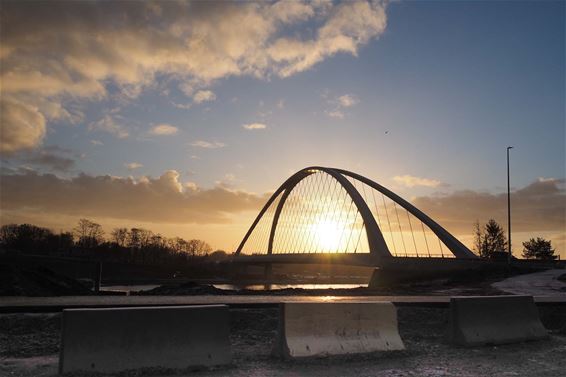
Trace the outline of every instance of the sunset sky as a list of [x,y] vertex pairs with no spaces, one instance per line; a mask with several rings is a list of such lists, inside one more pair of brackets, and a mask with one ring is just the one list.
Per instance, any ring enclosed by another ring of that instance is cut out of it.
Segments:
[[566,259],[566,119],[565,2],[496,1],[290,2],[129,2],[2,1],[0,13],[1,224],[28,222],[58,230],[70,230],[82,216],[101,223],[107,232],[118,226],[144,227],[167,236],[204,239],[216,248],[233,251],[266,199],[289,175],[309,165],[340,167],[365,175],[406,198],[469,245],[474,220],[485,222],[491,217],[506,225],[506,146],[514,146],[510,156],[515,254],[521,253],[520,241],[535,236],[547,237]]

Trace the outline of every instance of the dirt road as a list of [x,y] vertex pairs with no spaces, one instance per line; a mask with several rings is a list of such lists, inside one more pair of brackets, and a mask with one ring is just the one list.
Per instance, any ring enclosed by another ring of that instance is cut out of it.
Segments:
[[492,284],[493,287],[504,292],[521,295],[566,297],[566,282],[557,279],[559,277],[566,274],[566,270],[560,269],[553,269],[536,273],[515,276]]

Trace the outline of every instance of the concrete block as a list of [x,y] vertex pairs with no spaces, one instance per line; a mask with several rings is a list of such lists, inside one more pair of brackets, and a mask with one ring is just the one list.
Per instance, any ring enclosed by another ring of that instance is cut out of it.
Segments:
[[284,303],[280,305],[280,312],[278,337],[274,350],[275,355],[289,358],[366,353],[378,351],[404,350],[404,345],[398,333],[397,314],[395,306],[388,302],[371,303],[365,302],[350,302],[348,303]]
[[142,307],[124,308],[86,309],[68,309],[63,311],[62,322],[62,340],[59,364],[59,372],[64,373],[80,371],[97,372],[117,372],[125,370],[154,367],[159,368],[176,369],[227,364],[231,362],[231,356],[229,340],[229,314],[228,307],[224,305],[204,306]]
[[548,336],[547,332],[540,320],[538,311],[532,296],[487,296],[485,297],[452,297],[450,304],[450,323],[447,336],[449,341],[455,344],[467,346],[513,343],[541,339]]

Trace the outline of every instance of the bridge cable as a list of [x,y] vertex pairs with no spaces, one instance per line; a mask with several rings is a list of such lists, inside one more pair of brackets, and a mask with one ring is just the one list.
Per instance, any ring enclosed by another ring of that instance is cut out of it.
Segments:
[[308,192],[309,188],[307,180],[310,178],[305,178],[301,181],[302,185],[302,190],[299,203],[297,205],[297,226],[294,232],[299,235],[295,237],[295,241],[293,245],[293,253],[301,253],[300,249],[302,245],[304,229],[303,225],[304,217],[307,215],[303,212],[308,203]]
[[[384,234],[384,226],[382,226],[382,223],[380,217],[377,200],[376,201],[375,195],[375,191],[374,189],[370,187],[370,190],[372,195],[373,201],[375,208],[378,224],[380,231]],[[391,233],[389,233],[390,238],[391,237]],[[384,235],[384,240],[385,240],[385,236]]]
[[[262,252],[262,254],[268,254],[268,248],[269,234],[271,230],[272,219],[273,219],[275,209],[278,203],[278,200],[274,200],[274,201],[268,209],[262,218],[260,245],[259,246],[265,248],[265,252]],[[281,197],[278,198],[281,200]]]
[[313,188],[309,196],[309,205],[307,227],[308,232],[307,237],[305,242],[304,253],[310,253],[310,251],[312,244],[311,238],[314,233],[313,224],[315,215],[317,195],[318,191],[318,178],[319,174],[317,171],[314,175],[314,183],[312,184]]
[[414,246],[416,256],[419,257],[418,251],[412,226],[409,213],[407,209],[406,208],[406,212],[410,229]]
[[[320,198],[323,199],[319,201],[319,213],[317,223],[320,224],[324,224],[321,226],[326,226],[327,222],[326,223],[327,210],[329,198],[328,195],[329,192],[328,187],[328,175],[324,173],[322,180],[322,190],[320,194]],[[315,248],[315,253],[324,253],[324,239],[321,238],[325,236],[318,233],[315,238],[317,244]]]
[[293,253],[293,249],[290,240],[294,240],[293,234],[296,232],[296,220],[297,222],[296,214],[298,205],[297,202],[301,197],[303,183],[301,179],[293,188],[287,199],[289,204],[285,204],[285,217],[284,215],[285,232],[282,236],[281,247],[282,253]]
[[296,210],[295,217],[296,225],[293,230],[294,236],[291,241],[293,249],[293,253],[299,253],[299,246],[303,239],[303,235],[304,231],[303,226],[304,216],[305,216],[303,208],[306,207],[307,201],[307,192],[308,186],[307,177],[300,182],[302,183],[301,188],[300,196],[298,196],[298,200],[296,206]]
[[421,225],[423,233],[423,238],[424,236],[425,243],[427,250],[428,257],[431,257],[430,251],[425,231],[423,222],[421,220]]
[[382,200],[386,214],[386,216],[389,228],[389,233],[392,240],[395,256],[397,256],[396,245],[395,240],[393,236],[392,227],[390,221],[390,219],[388,213],[387,206],[385,201],[385,197],[383,193],[381,193],[382,199]]
[[317,232],[316,227],[316,223],[318,211],[320,194],[319,192],[320,186],[320,182],[319,177],[322,177],[322,173],[320,174],[316,173],[315,178],[314,184],[315,188],[314,194],[311,199],[312,207],[309,223],[309,232],[307,240],[307,244],[306,249],[308,254],[311,254],[314,247],[314,251],[316,254],[316,234]]
[[[339,221],[339,216],[342,212],[337,212],[340,202],[342,187],[336,179],[331,180],[334,184],[334,191],[332,196],[332,200],[334,204],[333,207],[331,220],[333,224],[338,224],[339,227],[341,224]],[[339,252],[340,244],[336,244],[334,252]]]
[[397,209],[397,206],[395,202],[393,201],[394,206],[397,219],[400,233],[401,238],[405,254],[406,257],[407,255],[407,251],[404,239],[403,234],[401,227],[400,221]]
[[[332,186],[333,179],[332,178],[328,184],[328,175],[326,176],[328,185],[333,187],[332,188],[328,190],[327,201],[326,199],[327,204],[325,206],[324,211],[325,209],[324,216],[324,223],[326,227],[328,223],[329,224],[333,225],[332,219],[329,220],[330,210],[330,209],[333,203],[334,194],[336,187],[336,185]],[[323,242],[322,249],[321,247],[323,254],[326,250]],[[331,252],[330,248],[328,251]]]
[[442,245],[442,243],[439,237],[437,236],[438,241],[440,246],[441,256],[443,259],[444,257]]
[[319,199],[321,196],[320,191],[320,187],[325,173],[320,173],[315,179],[315,186],[316,188],[312,203],[313,203],[313,211],[311,212],[311,216],[309,238],[308,253],[316,253],[316,246],[317,229],[316,229],[318,214],[319,216],[320,203]]
[[[349,248],[352,236],[356,227],[357,218],[359,213],[357,206],[356,205],[356,210],[354,219],[352,229],[348,238],[348,239],[347,247],[349,251]],[[355,180],[352,179],[354,188],[357,190],[356,183],[355,185]]]
[[[362,216],[362,225],[360,229],[358,234],[358,238],[357,242],[355,246],[354,253],[357,253],[358,248],[360,243],[363,232],[366,227],[365,221]],[[359,182],[360,186],[361,185],[364,198],[364,201],[367,203],[368,202],[365,188],[365,184],[363,182]]]
[[300,211],[299,212],[299,219],[300,227],[301,231],[299,232],[300,236],[297,241],[296,249],[296,253],[304,253],[303,249],[305,242],[305,238],[304,236],[308,229],[307,228],[305,222],[306,217],[309,215],[307,209],[310,204],[310,195],[312,191],[312,185],[307,181],[311,179],[312,175],[308,176],[310,177],[305,178],[305,184],[304,203],[299,206]]
[[[345,214],[346,219],[345,220],[346,223],[348,223],[350,210],[353,204],[353,200],[345,191],[345,198],[347,198],[351,201],[349,205],[348,210]],[[344,224],[341,231],[339,240],[338,244],[342,246],[342,239],[347,225],[348,224]],[[344,200],[342,210],[340,214],[340,223],[342,223],[342,216],[343,210],[345,206],[346,200]],[[348,253],[347,252],[347,244],[346,246],[346,250],[344,252]]]

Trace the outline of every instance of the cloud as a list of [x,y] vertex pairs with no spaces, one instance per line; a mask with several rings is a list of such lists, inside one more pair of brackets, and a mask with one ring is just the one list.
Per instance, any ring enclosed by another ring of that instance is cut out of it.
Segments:
[[225,147],[225,144],[220,142],[210,142],[201,140],[197,140],[197,141],[191,143],[190,145],[196,147],[208,149],[214,149],[221,148]]
[[96,146],[100,146],[104,145],[103,142],[99,141],[100,140],[91,139],[90,142],[91,144]]
[[143,167],[143,164],[135,162],[131,162],[133,163],[126,163],[123,165],[129,169],[130,170],[134,170]]
[[338,98],[338,102],[341,107],[351,107],[359,103],[359,101],[358,97],[350,94],[346,94],[339,97]]
[[[424,196],[415,198],[412,202],[415,206],[456,234],[471,234],[471,225],[475,221],[485,222],[490,218],[494,218],[502,224],[506,224],[507,210],[507,193],[494,194],[468,190],[442,195]],[[564,179],[540,179],[524,187],[513,192],[511,196],[513,230],[519,232],[539,232],[552,231],[563,232],[566,227],[566,187]]]
[[0,153],[4,155],[10,155],[18,151],[32,149],[38,146],[44,138],[46,131],[46,121],[44,116],[39,112],[37,108],[31,105],[11,99],[0,100]]
[[151,128],[150,133],[150,134],[155,135],[173,135],[177,133],[178,132],[178,128],[169,124],[159,124]]
[[285,101],[286,100],[282,99],[278,101],[276,106],[277,106],[278,109],[284,109],[285,105]]
[[55,146],[48,146],[32,152],[23,158],[25,162],[34,165],[40,166],[52,171],[58,171],[65,172],[74,167],[76,155],[73,151]]
[[265,124],[261,123],[249,123],[251,124],[246,124],[242,125],[243,128],[247,130],[255,130],[264,129],[268,127]]
[[122,124],[116,121],[117,116],[106,114],[104,117],[97,121],[89,124],[88,129],[91,131],[101,131],[109,133],[115,136],[120,139],[124,139],[129,137],[129,133]]
[[329,98],[329,93],[326,89],[321,95],[326,101],[331,108],[326,110],[325,109],[325,114],[331,118],[342,119],[345,117],[344,109],[352,107],[356,105],[360,102],[359,98],[355,95],[351,94],[347,94],[343,95],[337,97]]
[[104,176],[93,176],[82,174],[69,179],[63,179],[51,174],[39,174],[29,171],[2,175],[0,182],[2,196],[1,206],[3,211],[26,213],[28,217],[39,216],[47,212],[52,216],[67,215],[79,217],[95,217],[158,223],[172,223],[185,224],[189,223],[212,224],[227,223],[231,221],[231,215],[247,211],[257,211],[267,200],[267,195],[258,195],[239,190],[234,190],[223,187],[216,187],[209,189],[201,189],[187,181],[186,185],[179,181],[179,173],[174,170],[167,170],[159,178],[143,177],[139,179]]
[[330,117],[338,119],[343,119],[344,117],[345,116],[343,112],[339,110],[331,110],[324,112]]
[[401,176],[393,176],[393,180],[397,183],[407,187],[423,186],[424,187],[438,187],[443,184],[441,181],[433,179],[424,178],[408,175],[403,175]]
[[[189,95],[196,92],[194,100],[211,100],[215,94],[205,89],[215,81],[232,76],[248,76],[267,80],[271,76],[287,77],[306,70],[338,53],[344,53],[356,56],[360,48],[383,33],[386,27],[386,2],[345,2],[335,5],[331,2],[280,1],[276,2],[126,2],[93,1],[57,2],[14,2],[3,3],[2,12],[0,58],[1,101],[3,111],[2,132],[11,138],[2,140],[2,152],[6,153],[37,147],[44,139],[46,123],[54,119],[80,119],[81,114],[69,110],[73,104],[103,100],[117,90],[120,98],[133,99],[161,81],[177,85]],[[127,131],[116,128],[112,118],[103,118],[97,127],[121,137],[127,137]]]
[[212,101],[216,100],[216,96],[212,91],[208,90],[200,90],[196,92],[196,93],[193,97],[193,101],[198,104],[202,103],[203,102]]

